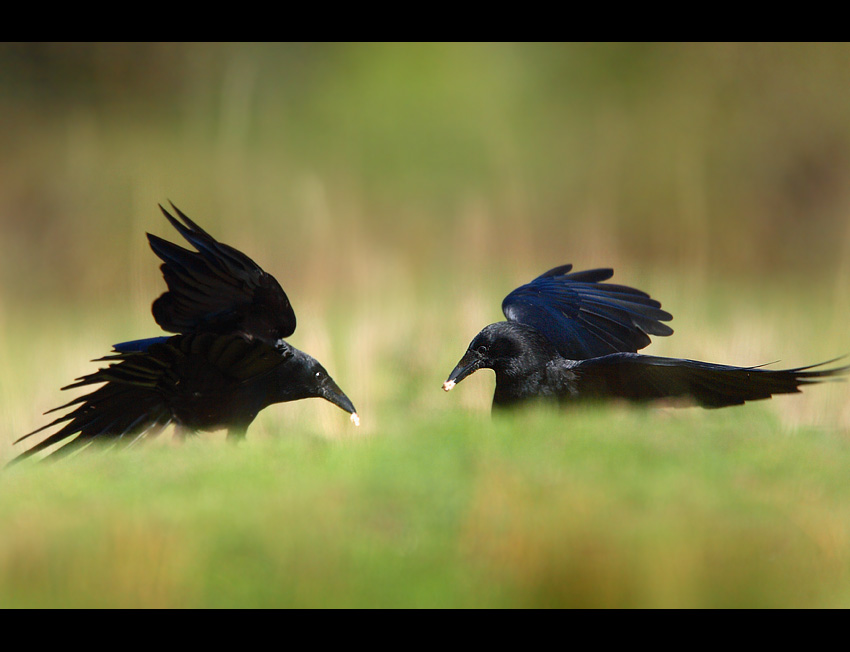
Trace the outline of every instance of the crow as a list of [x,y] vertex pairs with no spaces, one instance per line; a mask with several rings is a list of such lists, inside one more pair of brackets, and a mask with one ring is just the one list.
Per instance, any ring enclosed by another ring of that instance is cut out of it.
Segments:
[[64,422],[64,427],[12,460],[16,462],[63,441],[64,445],[50,455],[63,455],[103,439],[127,444],[156,433],[173,423],[184,433],[227,428],[229,438],[242,438],[259,412],[271,404],[320,396],[349,413],[357,426],[360,420],[352,403],[317,360],[284,341],[295,332],[296,317],[288,298],[276,279],[240,251],[217,241],[172,204],[179,220],[160,205],[160,210],[175,229],[195,248],[194,252],[151,234],[146,234],[153,252],[163,261],[161,268],[168,290],[153,302],[152,311],[156,323],[165,331],[177,334],[115,344],[111,354],[97,360],[111,363],[67,386],[63,390],[99,384],[103,386],[47,413],[77,406],[73,411],[18,439],[15,443]]
[[718,408],[800,391],[800,387],[846,373],[850,366],[816,369],[833,361],[785,370],[768,370],[757,367],[739,367],[692,360],[651,356],[636,353],[650,343],[650,335],[669,336],[674,332],[665,322],[673,318],[657,301],[638,289],[604,282],[614,276],[611,268],[572,272],[572,265],[561,265],[514,290],[503,301],[502,308],[507,320],[487,325],[474,339],[442,387],[447,392],[477,369],[494,369],[496,379],[493,408],[504,408],[539,399],[565,405],[587,400],[621,399],[641,403],[662,399],[682,399],[682,403]]

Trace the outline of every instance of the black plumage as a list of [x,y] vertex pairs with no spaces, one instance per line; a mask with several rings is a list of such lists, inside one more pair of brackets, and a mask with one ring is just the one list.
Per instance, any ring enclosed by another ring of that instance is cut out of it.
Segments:
[[148,233],[150,246],[163,262],[161,268],[168,290],[153,302],[152,311],[157,324],[174,335],[115,344],[113,354],[100,359],[111,364],[62,389],[102,384],[99,388],[60,407],[74,409],[45,426],[20,438],[18,442],[55,425],[64,424],[59,430],[20,455],[16,461],[64,441],[64,445],[51,454],[66,454],[99,439],[127,443],[157,433],[171,423],[187,431],[227,429],[229,437],[242,437],[260,410],[271,404],[321,396],[351,414],[352,421],[360,423],[354,406],[318,361],[283,340],[293,334],[297,322],[291,304],[278,282],[243,253],[214,239],[172,204],[179,220],[159,206],[166,218],[197,251],[189,250]]
[[731,366],[691,360],[642,355],[636,352],[650,344],[650,335],[669,336],[673,331],[663,322],[673,319],[656,301],[637,289],[604,283],[614,273],[609,269],[570,273],[571,264],[555,268],[510,293],[503,302],[503,311],[508,320],[488,325],[472,341],[467,350],[442,387],[447,391],[477,369],[492,368],[497,376],[493,407],[508,407],[538,398],[568,404],[581,400],[621,399],[639,403],[663,399],[679,399],[708,408],[723,407],[800,391],[800,387],[846,373],[850,367],[823,368],[819,365],[782,370]]

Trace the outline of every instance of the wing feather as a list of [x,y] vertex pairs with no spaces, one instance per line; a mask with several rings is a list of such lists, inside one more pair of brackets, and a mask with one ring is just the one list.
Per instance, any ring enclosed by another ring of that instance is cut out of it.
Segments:
[[152,311],[156,322],[166,331],[178,333],[211,333],[224,334],[237,333],[248,339],[258,339],[272,345],[293,333],[296,325],[295,315],[287,296],[277,281],[247,256],[234,248],[217,241],[172,204],[177,218],[160,206],[163,213],[170,223],[197,251],[192,251],[151,234],[147,236],[153,252],[163,261],[161,268],[168,290],[153,303]]
[[801,386],[833,379],[848,372],[850,366],[822,368],[833,361],[802,367],[780,370],[772,370],[759,367],[739,367],[684,359],[666,358],[629,353],[618,353],[579,362],[573,369],[578,375],[578,391],[583,398],[620,398],[638,402],[672,398],[687,399],[709,409],[742,404],[748,401],[766,399],[777,394],[798,393]]
[[612,269],[596,269],[572,272],[572,265],[562,265],[546,272],[529,283],[514,290],[503,301],[502,308],[507,319],[533,327],[542,333],[554,344],[561,355],[568,359],[583,360],[619,352],[636,352],[650,343],[649,335],[664,336],[672,334],[672,329],[662,322],[671,320],[672,316],[661,308],[661,304],[642,291],[622,285],[603,283],[613,275]]

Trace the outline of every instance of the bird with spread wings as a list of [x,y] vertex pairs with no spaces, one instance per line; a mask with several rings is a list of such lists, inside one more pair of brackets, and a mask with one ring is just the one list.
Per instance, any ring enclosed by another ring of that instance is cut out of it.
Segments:
[[176,217],[160,206],[165,218],[196,251],[192,251],[148,233],[150,247],[163,262],[161,268],[168,290],[152,303],[153,318],[164,331],[178,334],[115,344],[113,354],[99,359],[110,364],[62,389],[69,389],[101,384],[99,388],[51,411],[75,408],[41,428],[21,437],[17,443],[51,427],[63,424],[60,429],[14,459],[20,460],[60,443],[65,444],[50,455],[66,454],[101,439],[126,444],[157,433],[171,423],[188,432],[227,429],[229,437],[242,437],[259,412],[271,404],[321,396],[350,414],[355,425],[360,420],[352,403],[317,360],[284,341],[295,332],[296,316],[287,296],[276,279],[241,252],[213,238],[172,204]]
[[442,386],[446,392],[478,369],[493,369],[497,378],[492,406],[498,409],[540,399],[568,405],[580,400],[622,399],[638,403],[672,398],[709,408],[718,408],[800,391],[800,387],[847,373],[850,367],[822,368],[822,364],[783,370],[733,366],[683,359],[652,356],[636,353],[650,343],[650,336],[669,336],[674,331],[665,323],[673,318],[660,303],[641,290],[606,282],[614,274],[611,268],[572,272],[572,264],[552,269],[508,294],[501,307],[508,320],[490,324],[475,336],[462,358]]

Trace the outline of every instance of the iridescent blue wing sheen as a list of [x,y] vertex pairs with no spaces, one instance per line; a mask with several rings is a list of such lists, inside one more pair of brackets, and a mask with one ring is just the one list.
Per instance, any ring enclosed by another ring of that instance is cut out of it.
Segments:
[[529,283],[514,290],[503,300],[502,309],[508,320],[531,326],[545,335],[566,359],[582,360],[620,352],[635,352],[650,344],[650,335],[665,336],[672,334],[672,329],[662,322],[671,320],[673,316],[660,308],[661,304],[644,292],[630,287],[603,282],[613,276],[612,269],[597,269],[570,273],[573,265],[563,265],[550,270]]

